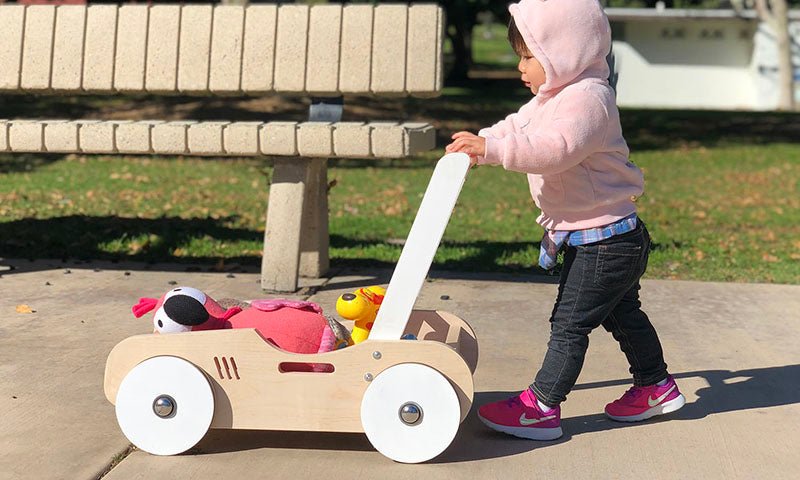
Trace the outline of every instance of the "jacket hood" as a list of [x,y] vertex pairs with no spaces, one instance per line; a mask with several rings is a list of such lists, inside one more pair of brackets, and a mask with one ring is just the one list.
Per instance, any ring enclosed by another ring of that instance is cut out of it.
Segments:
[[546,75],[546,83],[539,88],[539,94],[557,91],[568,85],[587,78],[594,78],[607,81],[609,74],[609,68],[606,58],[611,48],[611,32],[608,19],[598,0],[523,0],[508,7],[527,46],[536,59],[541,63]]

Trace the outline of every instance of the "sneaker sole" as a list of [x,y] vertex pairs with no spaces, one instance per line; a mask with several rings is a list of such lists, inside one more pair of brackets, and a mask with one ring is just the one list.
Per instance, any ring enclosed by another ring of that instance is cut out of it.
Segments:
[[628,416],[614,416],[605,411],[605,415],[610,419],[621,422],[636,422],[645,420],[657,416],[677,411],[685,405],[685,398],[681,393],[677,397],[669,401],[651,408],[640,414]]
[[534,427],[513,427],[496,424],[486,419],[478,414],[479,419],[488,427],[496,431],[521,438],[533,440],[546,441],[554,440],[560,438],[563,434],[561,427],[550,428]]

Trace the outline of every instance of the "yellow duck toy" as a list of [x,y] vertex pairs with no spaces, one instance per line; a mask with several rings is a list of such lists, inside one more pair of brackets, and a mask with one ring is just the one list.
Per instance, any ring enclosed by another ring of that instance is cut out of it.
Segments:
[[372,327],[383,299],[386,293],[385,289],[379,286],[371,286],[359,289],[352,293],[345,293],[338,298],[336,305],[336,310],[339,315],[345,319],[356,321],[351,335],[353,344],[362,342],[366,340]]

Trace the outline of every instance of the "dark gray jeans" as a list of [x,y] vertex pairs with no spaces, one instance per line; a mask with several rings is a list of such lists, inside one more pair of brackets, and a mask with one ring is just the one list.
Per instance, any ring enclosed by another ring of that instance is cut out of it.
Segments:
[[551,334],[543,364],[531,387],[539,400],[550,407],[562,403],[575,384],[582,367],[589,342],[588,334],[601,324],[616,339],[627,358],[635,385],[640,386],[652,385],[667,377],[667,367],[664,361],[662,348],[655,330],[646,314],[642,311],[639,298],[640,278],[646,270],[650,247],[650,236],[640,220],[637,228],[633,231],[591,244],[580,246],[567,246],[555,306],[550,319]]

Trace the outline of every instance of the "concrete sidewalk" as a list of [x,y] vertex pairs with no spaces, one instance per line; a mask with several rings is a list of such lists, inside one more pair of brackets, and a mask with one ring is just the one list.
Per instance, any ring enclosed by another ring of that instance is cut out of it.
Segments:
[[[563,407],[564,438],[554,442],[525,441],[489,432],[471,412],[450,448],[433,462],[421,465],[398,465],[374,451],[364,435],[285,432],[211,431],[192,454],[166,458],[133,451],[117,426],[113,406],[105,400],[102,385],[106,357],[113,346],[127,336],[150,331],[150,318],[134,319],[129,308],[141,296],[158,297],[176,284],[198,287],[216,297],[261,298],[257,273],[186,272],[184,267],[96,264],[75,265],[58,262],[0,260],[0,479],[46,479],[229,478],[361,478],[365,479],[446,478],[518,479],[535,477],[568,478],[796,478],[800,467],[798,419],[800,415],[800,287],[645,280],[642,293],[644,306],[660,333],[668,363],[689,403],[670,418],[624,426],[604,419],[602,407],[629,387],[626,361],[613,340],[603,329],[596,331],[578,384]],[[475,329],[481,349],[475,384],[477,405],[516,393],[530,382],[545,352],[549,328],[547,321],[557,289],[553,283],[540,283],[543,277],[455,274],[434,274],[421,293],[416,308],[449,310],[467,320]],[[388,282],[390,271],[341,274],[315,284],[305,295],[331,313],[338,295],[361,286]],[[36,313],[15,313],[19,304],[28,304]]]

